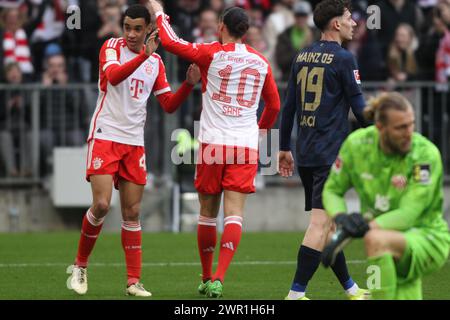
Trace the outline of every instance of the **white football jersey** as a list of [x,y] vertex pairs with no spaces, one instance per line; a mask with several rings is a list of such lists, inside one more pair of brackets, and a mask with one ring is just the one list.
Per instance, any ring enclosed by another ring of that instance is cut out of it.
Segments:
[[259,129],[257,121],[257,112],[262,94],[267,103],[270,97],[278,99],[278,93],[269,63],[261,54],[251,47],[245,44],[235,43],[222,44],[218,42],[203,44],[187,42],[177,37],[171,28],[167,17],[160,13],[156,13],[160,37],[165,49],[177,55],[198,65],[202,74],[202,111],[200,120],[199,141],[203,143],[244,147],[258,149],[258,143]]
[[107,80],[105,72],[110,65],[121,65],[135,58],[138,54],[127,48],[124,38],[111,38],[105,42],[100,52],[99,77],[99,94],[95,111],[91,121],[88,142],[94,138],[118,142],[131,145],[144,146],[144,127],[146,119],[146,112],[147,100],[152,92],[156,95],[171,91],[165,72],[165,68],[160,56],[154,53],[133,72],[130,76],[120,83],[114,86]]

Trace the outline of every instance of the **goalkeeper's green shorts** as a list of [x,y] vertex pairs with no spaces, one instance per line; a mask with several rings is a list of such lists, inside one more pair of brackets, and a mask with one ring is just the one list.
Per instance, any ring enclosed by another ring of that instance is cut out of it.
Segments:
[[446,263],[449,252],[449,245],[448,241],[449,237],[448,233],[424,228],[415,228],[404,232],[406,240],[406,249],[401,259],[396,263],[397,269],[398,282],[403,283],[419,279],[428,274],[438,270]]

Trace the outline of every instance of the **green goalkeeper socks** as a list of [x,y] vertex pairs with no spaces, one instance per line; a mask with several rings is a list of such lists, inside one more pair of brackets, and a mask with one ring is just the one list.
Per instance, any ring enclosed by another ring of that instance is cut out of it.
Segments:
[[372,297],[375,300],[390,300],[395,299],[397,284],[397,278],[396,269],[393,256],[390,254],[383,254],[385,255],[374,257],[368,257],[368,273],[373,275],[369,275],[368,282],[368,286],[371,291]]

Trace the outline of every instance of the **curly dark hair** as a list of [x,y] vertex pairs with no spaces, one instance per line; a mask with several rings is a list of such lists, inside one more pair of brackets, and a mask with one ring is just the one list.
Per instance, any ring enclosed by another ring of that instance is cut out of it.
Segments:
[[347,8],[347,10],[351,11],[351,2],[348,0],[324,0],[317,4],[314,10],[313,17],[314,22],[317,27],[322,31],[326,29],[330,21],[335,17],[342,16]]
[[145,6],[139,4],[135,4],[128,7],[128,8],[125,12],[124,17],[128,17],[132,19],[143,18],[145,21],[146,25],[150,24],[152,20],[150,14],[148,10]]

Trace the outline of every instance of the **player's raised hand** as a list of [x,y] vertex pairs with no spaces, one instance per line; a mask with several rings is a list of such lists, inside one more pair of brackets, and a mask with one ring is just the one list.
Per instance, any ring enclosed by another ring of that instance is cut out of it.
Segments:
[[283,177],[287,177],[292,176],[294,169],[294,159],[291,152],[289,151],[280,151],[278,155],[278,170],[279,174]]
[[186,75],[186,81],[191,85],[195,85],[199,81],[201,77],[201,73],[199,67],[195,64],[191,64],[188,69]]
[[160,41],[159,37],[158,36],[158,30],[160,29],[155,29],[150,35],[148,38],[146,43],[145,44],[145,54],[149,56],[155,52],[159,45]]
[[162,11],[163,13],[163,8],[161,4],[157,1],[155,0],[149,0],[147,3],[147,7],[153,14],[157,12]]

